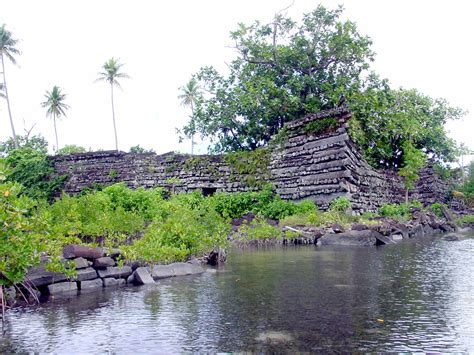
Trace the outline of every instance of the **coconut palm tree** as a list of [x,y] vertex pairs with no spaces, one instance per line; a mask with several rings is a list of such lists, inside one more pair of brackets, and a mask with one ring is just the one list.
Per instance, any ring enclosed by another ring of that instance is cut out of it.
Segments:
[[[193,78],[185,85],[180,88],[181,93],[178,97],[181,101],[181,105],[186,107],[190,107],[192,115],[190,116],[192,121],[194,117],[194,108],[197,100],[201,95],[200,88],[196,80]],[[191,139],[191,155],[194,151],[194,132],[192,132]]]
[[46,101],[42,102],[41,105],[42,107],[47,108],[46,115],[48,117],[53,117],[55,135],[56,141],[56,153],[59,148],[57,131],[56,124],[56,119],[62,116],[66,117],[65,111],[71,107],[64,103],[67,94],[63,94],[58,86],[54,86],[51,91],[46,91],[45,97]]
[[14,56],[22,53],[15,47],[19,40],[12,38],[12,33],[5,28],[5,23],[0,28],[0,59],[2,64],[3,84],[3,97],[6,98],[10,122],[15,148],[18,148],[18,141],[16,135],[11,112],[9,97],[7,88],[7,84],[5,72],[5,58],[8,58],[12,63],[16,65],[16,60]]
[[116,151],[118,151],[118,143],[116,126],[114,104],[114,94],[113,90],[114,86],[121,88],[120,84],[117,79],[122,78],[130,78],[127,74],[119,72],[123,64],[119,63],[119,59],[112,58],[105,62],[102,67],[103,71],[99,73],[99,78],[95,81],[105,81],[109,83],[111,91],[111,97],[112,113],[114,130]]
[[0,83],[0,98],[6,98],[5,94],[4,93],[4,88],[3,83]]

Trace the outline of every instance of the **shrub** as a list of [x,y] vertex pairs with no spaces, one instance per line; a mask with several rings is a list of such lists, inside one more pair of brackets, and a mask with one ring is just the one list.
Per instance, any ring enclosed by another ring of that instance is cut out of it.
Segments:
[[329,209],[331,211],[345,213],[350,212],[348,211],[352,208],[350,200],[346,197],[340,196],[335,199],[331,201]]
[[40,258],[43,252],[47,252],[54,261],[57,270],[65,270],[59,262],[59,255],[62,243],[50,243],[50,238],[48,221],[43,215],[38,212],[37,204],[23,193],[21,185],[17,183],[6,182],[8,172],[4,161],[0,160],[0,254],[0,292],[5,287],[15,285],[23,281],[28,269],[40,262]]
[[429,208],[437,217],[441,218],[444,216],[442,212],[442,209],[443,205],[446,209],[447,207],[445,204],[436,202],[430,205]]
[[258,216],[249,224],[243,224],[238,230],[238,235],[237,239],[248,241],[256,240],[259,241],[263,241],[271,239],[282,239],[282,231],[277,226],[273,226],[267,223],[267,221],[262,216]]
[[12,182],[19,182],[23,187],[21,191],[33,199],[46,199],[50,200],[59,192],[63,185],[64,177],[52,177],[53,170],[47,158],[46,153],[26,147],[20,149],[16,149],[11,152],[5,160],[6,164],[10,167],[11,171],[9,175],[8,180]]
[[182,203],[179,198],[173,198],[163,203],[160,208],[167,213],[159,213],[156,217],[155,221],[147,228],[143,237],[124,249],[125,256],[132,259],[141,260],[148,263],[180,261],[184,260],[192,255],[201,255],[210,251],[215,248],[225,246],[227,236],[230,231],[230,226],[225,223],[224,219],[211,209],[194,209]]
[[67,155],[77,153],[85,153],[87,150],[83,147],[77,145],[71,144],[73,145],[66,145],[58,150],[57,153],[57,154],[62,155]]
[[380,215],[388,217],[410,219],[411,209],[414,208],[421,208],[422,206],[419,201],[414,201],[410,203],[394,204],[386,204],[382,206],[379,210]]

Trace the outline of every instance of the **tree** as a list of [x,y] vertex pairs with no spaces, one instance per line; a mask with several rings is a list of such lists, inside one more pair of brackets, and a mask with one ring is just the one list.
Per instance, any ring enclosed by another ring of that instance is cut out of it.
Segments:
[[152,149],[147,149],[143,147],[139,146],[141,145],[138,145],[130,147],[129,152],[132,153],[137,154],[154,153],[154,150]]
[[4,88],[3,83],[0,83],[0,98],[6,98],[4,91]]
[[404,160],[403,167],[401,167],[398,173],[400,176],[404,178],[405,188],[405,203],[408,204],[408,194],[409,190],[413,189],[415,183],[419,178],[418,171],[425,165],[426,161],[426,155],[422,151],[415,148],[411,142],[404,142],[403,146]]
[[7,58],[16,66],[16,60],[14,56],[22,53],[16,48],[19,40],[12,38],[12,33],[5,28],[5,23],[0,28],[0,58],[2,65],[3,82],[2,89],[2,97],[6,98],[8,111],[12,133],[12,137],[16,148],[18,148],[18,144],[15,131],[13,120],[11,112],[10,102],[8,93],[6,76],[5,69],[5,58]]
[[193,117],[184,129],[184,133],[191,137],[195,130],[214,141],[214,151],[252,150],[267,143],[274,134],[287,122],[312,112],[334,107],[341,100],[342,96],[358,90],[361,76],[368,68],[374,54],[370,48],[372,42],[367,36],[360,35],[354,22],[339,20],[343,8],[329,10],[320,5],[312,12],[304,15],[302,22],[298,24],[291,19],[277,13],[271,24],[263,24],[258,21],[249,26],[240,23],[237,30],[231,33],[231,38],[235,43],[238,57],[229,64],[229,74],[225,76],[220,74],[212,67],[203,68],[193,76],[199,85],[206,93],[205,98],[197,100]]
[[118,143],[116,125],[115,117],[114,100],[114,94],[113,90],[114,86],[121,88],[119,81],[116,79],[125,78],[130,78],[127,74],[120,72],[123,64],[119,63],[119,59],[113,57],[104,63],[102,67],[103,71],[99,73],[99,77],[96,81],[107,81],[110,85],[111,92],[111,96],[112,114],[116,149],[118,152]]
[[15,149],[27,148],[31,148],[33,150],[45,155],[47,155],[48,143],[43,136],[39,135],[34,135],[30,137],[28,133],[25,135],[17,135],[18,148],[15,148],[15,144],[13,138],[9,138],[5,141],[0,143],[0,156],[7,156],[11,154]]
[[187,107],[191,107],[191,122],[189,123],[190,129],[189,127],[189,132],[191,136],[191,153],[193,156],[195,142],[194,141],[195,128],[193,119],[194,115],[194,109],[196,102],[201,96],[200,88],[195,78],[192,78],[185,86],[180,87],[181,93],[178,97],[181,101],[181,105]]
[[459,108],[450,106],[446,100],[432,98],[413,89],[392,89],[386,79],[382,81],[377,75],[371,75],[361,85],[362,89],[348,98],[348,103],[354,115],[350,121],[350,133],[353,140],[357,143],[365,157],[372,166],[379,168],[399,169],[405,162],[404,145],[409,143],[415,148],[423,152],[432,160],[439,163],[454,162],[459,154],[455,141],[448,136],[444,127],[447,121],[458,119],[466,113]]
[[87,152],[86,148],[76,145],[72,144],[70,145],[66,145],[57,151],[57,154],[64,155],[66,155],[78,153],[83,153]]
[[182,131],[189,137],[197,131],[214,143],[213,150],[217,152],[227,151],[252,150],[264,145],[289,121],[300,118],[306,114],[345,105],[354,113],[350,123],[350,133],[371,165],[377,168],[400,169],[404,164],[404,144],[409,142],[429,158],[439,162],[448,162],[456,160],[456,144],[446,133],[444,125],[448,120],[461,118],[464,113],[461,109],[450,106],[446,100],[429,97],[415,90],[393,89],[387,81],[368,71],[374,56],[369,38],[360,34],[353,22],[340,20],[342,7],[330,11],[321,5],[305,16],[299,24],[281,15],[276,15],[270,24],[255,23],[249,26],[240,24],[237,30],[231,33],[238,56],[230,63],[228,75],[222,75],[211,67],[204,67],[193,76],[205,93],[197,100],[192,118]]
[[54,86],[51,91],[46,91],[46,94],[44,96],[46,100],[41,105],[42,107],[47,108],[46,117],[53,117],[55,135],[56,143],[56,153],[59,148],[57,131],[56,124],[56,119],[66,115],[65,111],[70,107],[66,104],[64,102],[66,98],[66,94],[63,94],[58,86]]

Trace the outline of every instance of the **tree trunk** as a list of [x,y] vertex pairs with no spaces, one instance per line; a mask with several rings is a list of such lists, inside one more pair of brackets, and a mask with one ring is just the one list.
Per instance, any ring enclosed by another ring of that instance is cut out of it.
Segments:
[[194,155],[194,144],[195,146],[194,139],[194,110],[193,103],[191,100],[191,108],[192,114],[191,121],[193,125],[193,131],[191,137],[191,155]]
[[406,188],[405,193],[405,204],[408,204],[408,192],[409,192],[408,188]]
[[56,124],[56,115],[53,115],[54,128],[55,134],[56,144],[56,148],[55,150],[57,154],[59,148],[58,139]]
[[114,106],[113,88],[113,84],[111,82],[111,100],[112,108],[113,124],[114,128],[115,144],[115,148],[117,152],[118,150],[118,143],[117,134],[115,117]]
[[10,122],[13,138],[15,148],[18,149],[19,147],[17,138],[14,127],[13,120],[12,118],[10,105],[8,92],[7,88],[5,71],[4,58],[3,53],[0,53],[0,57],[2,62],[3,78],[4,87],[7,104]]

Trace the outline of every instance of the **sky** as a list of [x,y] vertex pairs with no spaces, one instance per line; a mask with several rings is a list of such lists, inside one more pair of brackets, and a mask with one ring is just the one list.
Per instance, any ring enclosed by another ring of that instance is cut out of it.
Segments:
[[[53,124],[41,106],[46,91],[57,85],[67,94],[67,102],[71,107],[66,117],[58,123],[59,147],[72,143],[94,150],[115,149],[109,87],[103,82],[95,82],[103,63],[113,56],[124,63],[123,69],[131,78],[122,80],[122,91],[115,90],[115,104],[119,149],[126,151],[136,144],[159,153],[172,151],[191,152],[190,140],[179,143],[176,128],[183,126],[189,118],[190,110],[180,105],[179,90],[201,66],[212,65],[222,72],[235,55],[229,35],[239,22],[250,23],[256,20],[270,22],[274,14],[290,4],[292,0],[176,0],[172,1],[62,0],[0,0],[0,19],[20,42],[18,47],[23,53],[17,57],[18,67],[7,62],[6,72],[13,117],[17,134],[22,134],[34,125],[33,134],[42,134],[49,142],[53,152],[54,133]],[[345,9],[343,17],[356,22],[361,33],[370,36],[374,43],[372,48],[377,54],[372,69],[390,81],[393,87],[415,88],[430,96],[446,98],[451,104],[469,111],[463,120],[450,123],[447,127],[452,137],[474,149],[474,41],[473,0],[430,1],[416,0],[374,0],[318,1],[296,0],[286,13],[297,20],[320,4],[333,8],[342,3]],[[0,101],[0,141],[11,135],[6,104]],[[194,150],[198,153],[206,153],[206,143],[200,143]]]

